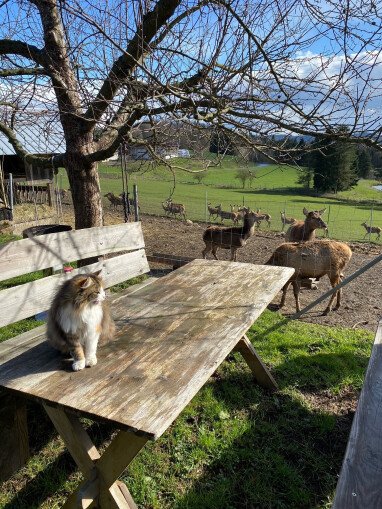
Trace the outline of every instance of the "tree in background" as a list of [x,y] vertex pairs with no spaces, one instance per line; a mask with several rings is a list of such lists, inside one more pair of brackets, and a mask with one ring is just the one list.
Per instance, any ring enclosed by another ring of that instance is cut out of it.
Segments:
[[233,144],[230,139],[227,133],[220,129],[214,129],[211,134],[210,147],[210,152],[215,153],[219,155],[234,155],[235,152]]
[[357,147],[357,151],[356,170],[359,177],[365,179],[369,179],[374,177],[374,171],[370,152],[367,147],[361,146]]
[[242,185],[243,190],[248,180],[249,186],[252,187],[252,183],[255,176],[254,171],[247,167],[241,167],[239,168],[238,168],[235,175],[235,179],[239,180]]
[[343,135],[343,141],[336,136],[332,140],[328,138],[324,140],[317,140],[315,144],[318,150],[315,153],[313,161],[314,175],[314,188],[321,193],[327,192],[331,192],[335,193],[349,189],[357,183],[358,179],[356,168],[357,153],[356,146],[347,142],[346,137],[348,130],[344,125],[336,129],[336,134]]
[[201,184],[203,181],[208,175],[208,171],[199,171],[193,174],[193,176],[194,180],[199,184]]
[[[177,121],[199,130],[199,138],[218,126],[273,160],[293,163],[291,148],[274,143],[279,133],[293,132],[299,135],[310,135],[330,143],[347,138],[354,144],[363,143],[381,152],[382,123],[380,66],[382,6],[381,2],[315,2],[276,0],[231,0],[135,0],[131,2],[108,1],[100,6],[89,0],[28,0],[14,3],[6,0],[0,4],[0,129],[19,156],[29,165],[65,167],[72,193],[76,229],[102,225],[103,217],[97,162],[112,156],[122,142],[131,145],[137,144],[136,132],[141,122],[149,122],[160,134]],[[24,112],[35,113],[37,122],[40,114],[49,114],[54,121],[60,123],[66,144],[65,154],[32,154],[17,136],[17,126],[22,124]],[[159,161],[161,155],[155,152],[156,135],[145,141],[148,151]],[[339,124],[349,125],[346,134],[332,129]],[[334,189],[349,179],[341,169],[343,176],[335,182]],[[313,54],[312,47],[320,47],[320,54]]]

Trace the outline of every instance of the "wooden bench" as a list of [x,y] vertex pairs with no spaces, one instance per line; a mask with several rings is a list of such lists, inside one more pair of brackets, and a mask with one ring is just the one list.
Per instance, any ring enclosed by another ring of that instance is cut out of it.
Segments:
[[[52,349],[45,340],[45,325],[0,344],[0,388],[8,406],[14,411],[1,416],[8,424],[7,447],[3,447],[2,466],[20,449],[18,461],[13,461],[12,470],[27,459],[27,437],[23,397],[41,402],[84,476],[84,482],[66,501],[64,508],[90,507],[97,498],[99,507],[132,509],[136,506],[126,486],[116,480],[148,440],[160,437],[231,351],[239,350],[258,382],[271,390],[278,386],[244,334],[293,273],[293,269],[218,261],[196,260],[163,277],[145,282],[116,295],[112,301],[112,311],[117,323],[117,334],[114,340],[99,349],[97,366],[77,372],[71,371],[71,363]],[[102,268],[107,287],[149,271],[140,223],[128,224],[57,233],[10,243],[0,248],[0,274],[3,279],[77,260],[124,251],[129,252],[74,270],[71,275],[59,274],[1,291],[0,325],[5,325],[47,309],[57,285],[74,274]],[[111,422],[120,430],[103,454],[99,453],[79,420],[80,416]]]
[[382,319],[378,325],[377,331],[363,386],[354,418],[340,475],[333,505],[333,509],[377,509],[382,507]]
[[[42,270],[44,275],[49,275],[66,263],[99,256],[101,262],[73,270],[70,275],[60,273],[21,285],[11,287],[0,292],[0,328],[28,317],[34,316],[49,309],[52,297],[57,287],[67,278],[79,273],[83,273],[102,268],[106,288],[150,271],[144,250],[145,246],[140,223],[133,223],[106,227],[50,234],[13,242],[0,246],[0,281]],[[16,398],[3,391],[0,395],[0,427],[2,434],[4,447],[0,448],[0,480],[6,479],[26,461],[29,456],[25,403],[24,399]],[[19,347],[26,349],[30,348],[44,336],[47,326],[43,325],[0,345],[0,361],[9,349]],[[129,252],[106,260],[102,260],[105,255],[124,251]],[[144,284],[151,282],[151,277]]]

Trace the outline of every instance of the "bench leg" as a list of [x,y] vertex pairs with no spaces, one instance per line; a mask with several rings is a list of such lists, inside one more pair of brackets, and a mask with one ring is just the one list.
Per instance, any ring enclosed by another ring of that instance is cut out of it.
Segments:
[[138,509],[127,487],[117,479],[146,443],[147,439],[125,431],[119,431],[108,447],[101,456],[77,417],[68,413],[61,409],[44,404],[44,407],[73,458],[84,475],[85,480],[69,498],[64,505],[62,509],[72,509],[94,507],[98,507],[102,509]]
[[1,436],[0,459],[0,481],[2,482],[8,479],[20,468],[24,466],[29,458],[29,446],[27,422],[26,404],[24,400],[6,392],[0,391],[0,424]]
[[239,341],[233,350],[240,352],[246,362],[247,363],[259,385],[272,390],[277,390],[278,386],[276,382],[267,368],[257,353],[255,349],[246,335],[244,335]]

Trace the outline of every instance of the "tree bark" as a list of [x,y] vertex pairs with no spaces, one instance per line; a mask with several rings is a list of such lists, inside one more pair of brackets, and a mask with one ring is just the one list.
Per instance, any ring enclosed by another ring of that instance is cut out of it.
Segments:
[[81,157],[72,153],[67,155],[67,160],[66,169],[70,185],[75,216],[75,228],[80,229],[98,226],[103,226],[103,215],[102,204],[97,163],[91,163],[87,162]]

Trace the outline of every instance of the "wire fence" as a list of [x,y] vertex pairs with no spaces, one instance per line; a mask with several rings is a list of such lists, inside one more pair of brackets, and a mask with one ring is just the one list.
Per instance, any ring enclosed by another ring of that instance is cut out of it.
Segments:
[[[328,226],[328,232],[317,230],[317,237],[326,237],[346,241],[365,241],[382,243],[382,239],[378,232],[378,228],[382,228],[382,204],[364,204],[338,203],[310,201],[303,196],[297,199],[280,201],[248,199],[244,194],[238,202],[236,193],[234,200],[222,204],[222,210],[229,212],[233,206],[235,211],[240,207],[245,206],[255,211],[259,210],[262,214],[266,213],[271,216],[270,227],[265,220],[260,225],[260,230],[280,232],[289,228],[288,224],[283,228],[281,217],[281,211],[288,218],[293,218],[299,220],[305,220],[303,209],[314,210],[326,209],[321,216]],[[185,206],[187,220],[220,223],[221,219],[209,213],[208,205],[214,207],[221,202],[209,200],[208,192],[197,200],[193,196],[188,202],[185,198],[181,201],[174,198],[174,202],[181,203]],[[179,218],[179,215],[166,212],[159,200],[147,199],[143,193],[139,198],[141,213]],[[362,223],[372,228],[377,228],[374,232],[366,230]],[[231,220],[225,219],[224,224],[229,225],[234,224]]]
[[[350,242],[361,241],[382,244],[382,203],[354,203],[347,201],[333,203],[332,200],[317,199],[304,196],[281,196],[276,200],[257,199],[255,194],[243,194],[237,189],[230,192],[225,189],[224,200],[219,199],[219,190],[195,192],[190,185],[191,191],[189,195],[182,195],[179,200],[175,195],[172,202],[181,203],[185,206],[187,219],[198,222],[215,223],[221,223],[221,219],[211,214],[207,208],[221,204],[222,210],[230,212],[232,206],[235,211],[244,206],[255,211],[259,210],[262,214],[266,213],[271,216],[270,227],[265,220],[260,225],[260,230],[277,232],[286,231],[290,225],[283,226],[281,218],[283,212],[288,219],[304,220],[303,209],[314,210],[326,209],[321,216],[328,226],[328,233],[321,229],[316,232],[318,237],[327,237]],[[144,190],[138,193],[140,213],[161,216],[167,216],[181,219],[179,215],[169,213],[165,211],[163,205],[166,198],[161,199],[155,189],[148,193]],[[103,196],[105,210],[113,210],[124,215],[122,206],[116,207],[107,198]],[[70,192],[66,192],[62,199],[62,204],[71,205]],[[225,218],[224,225],[233,225],[231,220]],[[129,197],[133,198],[132,189]],[[370,227],[369,232],[364,225]],[[61,182],[55,187],[60,188]],[[57,196],[61,196],[58,190]]]

